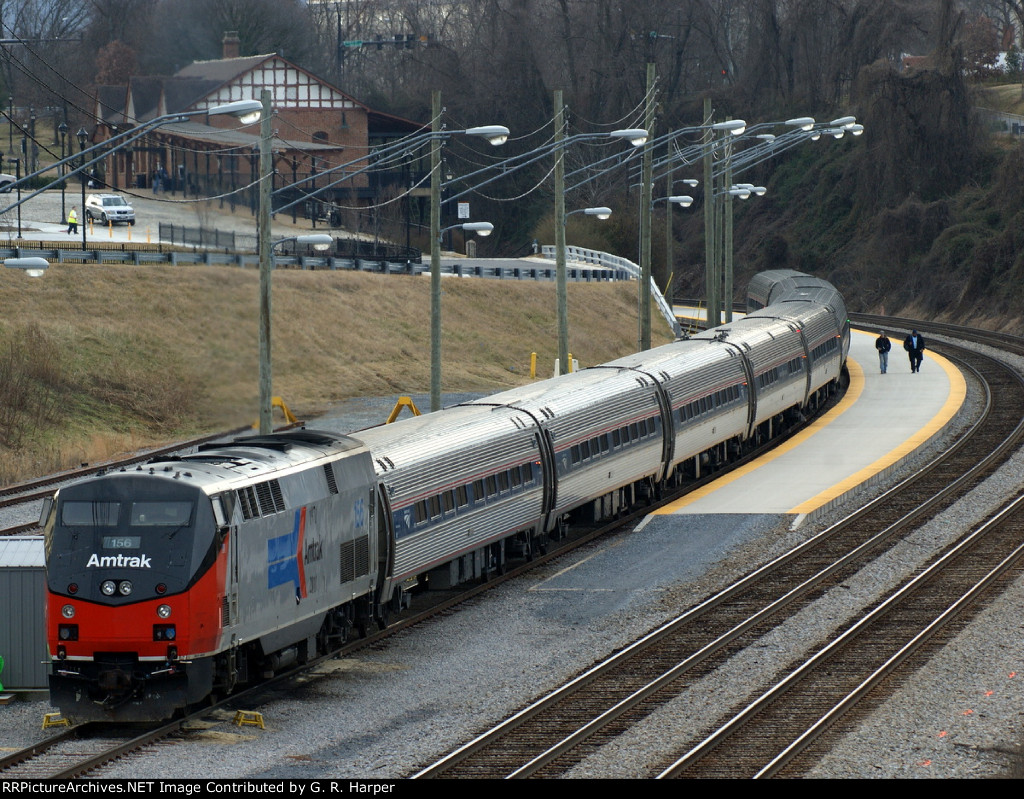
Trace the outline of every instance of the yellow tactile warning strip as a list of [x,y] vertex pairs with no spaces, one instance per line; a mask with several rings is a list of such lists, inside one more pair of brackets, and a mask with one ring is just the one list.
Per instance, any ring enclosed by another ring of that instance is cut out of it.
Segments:
[[[966,395],[966,383],[961,373],[949,361],[930,351],[927,356],[944,370],[950,382],[949,396],[939,412],[925,425],[896,448],[857,472],[790,510],[789,514],[806,514],[828,503],[897,462],[927,441],[951,419],[962,405]],[[796,435],[760,458],[691,493],[677,501],[652,512],[652,515],[672,514],[738,479],[770,463],[784,454],[799,446],[824,429],[852,407],[863,391],[865,383],[863,368],[851,358],[847,362],[850,375],[850,385],[844,397],[837,406]]]
[[922,446],[948,423],[962,406],[966,397],[966,382],[961,372],[946,359],[934,353],[930,353],[931,357],[945,372],[950,382],[949,396],[939,411],[930,421],[898,447],[864,468],[816,496],[792,509],[790,513],[797,514],[808,513],[844,494],[888,467],[900,461],[916,449]]

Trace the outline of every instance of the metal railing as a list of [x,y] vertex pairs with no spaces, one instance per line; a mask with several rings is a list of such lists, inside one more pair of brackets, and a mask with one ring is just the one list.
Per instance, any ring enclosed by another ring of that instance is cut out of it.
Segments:
[[202,227],[195,228],[160,222],[158,228],[158,236],[160,241],[174,245],[211,248],[237,252],[257,252],[257,237],[253,235],[244,235]]
[[[206,250],[182,251],[166,251],[162,249],[77,249],[30,247],[0,247],[0,259],[34,257],[42,257],[53,263],[84,263],[187,266],[192,265],[210,265],[258,268],[258,255],[251,253],[229,253]],[[396,275],[419,275],[429,271],[429,266],[410,260],[398,260],[274,254],[275,268],[293,268],[313,270],[344,270]],[[451,263],[442,264],[441,273],[455,276],[513,280],[547,281],[556,279],[554,267],[525,265],[520,266]],[[568,279],[577,282],[600,282],[630,279],[626,272],[587,267],[568,268]]]
[[[574,246],[566,246],[566,262],[579,262],[597,265],[605,269],[628,274],[631,279],[640,280],[640,267],[633,262],[621,257],[602,252]],[[666,300],[652,277],[650,281],[651,287],[651,295],[659,310],[672,329],[675,336],[680,336],[682,332],[681,328],[670,305]],[[555,247],[551,245],[543,245],[542,251],[545,258],[555,259]]]

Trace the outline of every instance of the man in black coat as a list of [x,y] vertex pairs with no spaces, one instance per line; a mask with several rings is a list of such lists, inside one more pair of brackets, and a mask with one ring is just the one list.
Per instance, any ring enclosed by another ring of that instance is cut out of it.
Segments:
[[912,330],[911,334],[906,337],[903,344],[904,348],[908,353],[912,372],[919,372],[923,357],[923,352],[925,349],[925,342],[923,337],[916,330]]
[[875,344],[879,358],[880,372],[884,375],[887,371],[888,359],[888,355],[891,349],[891,344],[890,340],[886,335],[883,329],[876,340]]

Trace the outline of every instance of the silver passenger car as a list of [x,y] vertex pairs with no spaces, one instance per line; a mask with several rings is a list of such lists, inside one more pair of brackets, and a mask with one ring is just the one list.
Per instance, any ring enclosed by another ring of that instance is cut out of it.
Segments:
[[768,436],[774,432],[771,428],[774,417],[792,408],[802,408],[807,394],[806,353],[800,332],[794,323],[751,315],[724,326],[706,331],[693,338],[700,339],[718,338],[736,347],[750,364],[755,409],[752,430],[763,424],[768,425]]
[[554,493],[544,530],[552,530],[560,517],[594,500],[593,516],[600,518],[632,503],[632,497],[622,490],[646,480],[658,480],[663,476],[665,448],[663,408],[655,381],[645,375],[628,370],[600,368],[588,370],[490,396],[473,403],[512,407],[528,414],[543,431],[544,442],[550,447],[554,466]]
[[504,559],[503,539],[522,533],[524,547],[541,523],[546,490],[537,428],[529,415],[515,409],[465,405],[354,433],[372,452],[375,471],[385,490],[385,507],[393,548],[384,599],[391,599],[395,586],[447,563],[445,571],[431,575],[435,588],[483,576],[489,569],[501,567]]
[[645,352],[630,355],[607,364],[607,368],[627,368],[642,372],[658,382],[666,394],[669,416],[670,437],[667,461],[669,475],[689,461],[688,475],[698,477],[702,474],[702,454],[721,446],[721,458],[727,457],[727,447],[736,448],[747,439],[753,415],[752,398],[748,388],[750,378],[747,363],[738,348],[710,338],[680,341]]

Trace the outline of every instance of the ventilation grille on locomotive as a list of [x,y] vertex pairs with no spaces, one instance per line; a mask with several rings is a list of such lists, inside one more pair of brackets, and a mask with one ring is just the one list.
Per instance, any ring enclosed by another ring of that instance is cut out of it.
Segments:
[[338,494],[339,492],[332,464],[328,463],[323,466],[324,473],[326,478],[329,491],[332,494]]
[[270,480],[238,490],[237,494],[242,511],[243,518],[247,520],[280,512],[285,510],[285,504],[278,480]]
[[341,583],[349,582],[357,577],[369,573],[369,539],[367,535],[351,541],[342,542],[340,549],[340,579]]

